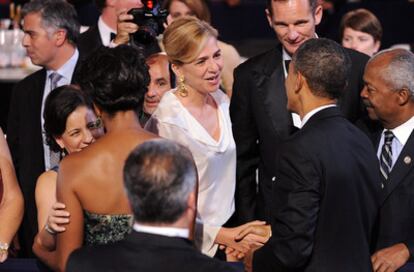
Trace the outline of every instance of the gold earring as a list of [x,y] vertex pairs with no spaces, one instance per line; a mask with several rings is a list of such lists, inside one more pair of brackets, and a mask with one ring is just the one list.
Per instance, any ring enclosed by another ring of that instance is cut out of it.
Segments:
[[184,76],[180,76],[179,79],[178,86],[178,90],[177,90],[179,95],[182,97],[187,97],[188,95],[188,91],[184,83]]

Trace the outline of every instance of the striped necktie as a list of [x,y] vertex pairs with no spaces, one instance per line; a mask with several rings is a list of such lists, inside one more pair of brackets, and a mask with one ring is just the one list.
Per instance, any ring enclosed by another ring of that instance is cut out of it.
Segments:
[[[49,149],[50,151],[49,156],[50,168],[52,168],[58,165],[60,160],[60,153],[56,152],[53,151]],[[59,86],[57,86],[58,81],[62,78],[62,77],[63,76],[55,72],[53,72],[53,73],[49,75],[50,81],[50,91],[52,91]]]
[[387,180],[392,167],[392,149],[391,145],[394,137],[394,134],[389,130],[385,130],[384,133],[384,143],[382,147],[380,158],[380,169],[381,173],[385,180]]

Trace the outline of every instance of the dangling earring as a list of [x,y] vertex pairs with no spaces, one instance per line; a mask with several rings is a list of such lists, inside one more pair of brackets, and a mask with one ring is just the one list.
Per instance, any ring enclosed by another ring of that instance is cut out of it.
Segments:
[[180,76],[178,82],[178,90],[177,88],[178,94],[182,97],[187,97],[188,95],[188,91],[184,83],[184,76]]

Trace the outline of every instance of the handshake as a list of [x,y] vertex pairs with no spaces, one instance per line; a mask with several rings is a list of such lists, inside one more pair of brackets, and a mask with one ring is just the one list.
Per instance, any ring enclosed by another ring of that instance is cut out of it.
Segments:
[[248,261],[251,257],[253,252],[263,246],[267,242],[271,235],[271,230],[270,225],[266,225],[266,222],[262,221],[254,221],[232,228],[226,228],[222,227],[219,231],[216,238],[216,243],[220,245],[220,249],[225,251],[228,261],[242,261],[240,260]]

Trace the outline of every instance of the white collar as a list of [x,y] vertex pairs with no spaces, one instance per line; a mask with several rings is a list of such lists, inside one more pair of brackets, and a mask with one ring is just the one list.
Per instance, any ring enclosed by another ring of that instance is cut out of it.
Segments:
[[154,226],[142,225],[136,222],[135,222],[133,226],[133,229],[138,232],[148,233],[153,234],[171,237],[177,237],[189,239],[189,230],[184,228],[164,227],[158,226]]
[[64,78],[65,78],[67,82],[70,82],[72,78],[74,72],[79,56],[79,52],[76,48],[74,52],[74,53],[68,61],[57,70],[55,71],[51,70],[47,70],[47,78],[54,72],[56,72]]
[[309,112],[303,117],[301,125],[300,129],[301,127],[302,129],[304,125],[308,122],[310,118],[318,112],[324,109],[332,107],[336,107],[336,104],[329,104],[327,105],[321,106],[314,109]]
[[110,37],[111,33],[117,33],[117,31],[111,28],[103,21],[102,16],[100,16],[98,20],[98,27],[102,43],[105,46],[109,46],[110,42],[111,42]]
[[[390,130],[391,131],[392,131],[394,135],[403,146],[405,145],[412,132],[414,128],[414,116],[411,117],[411,118],[404,123],[399,126],[395,128]],[[384,131],[386,130],[385,128]]]

